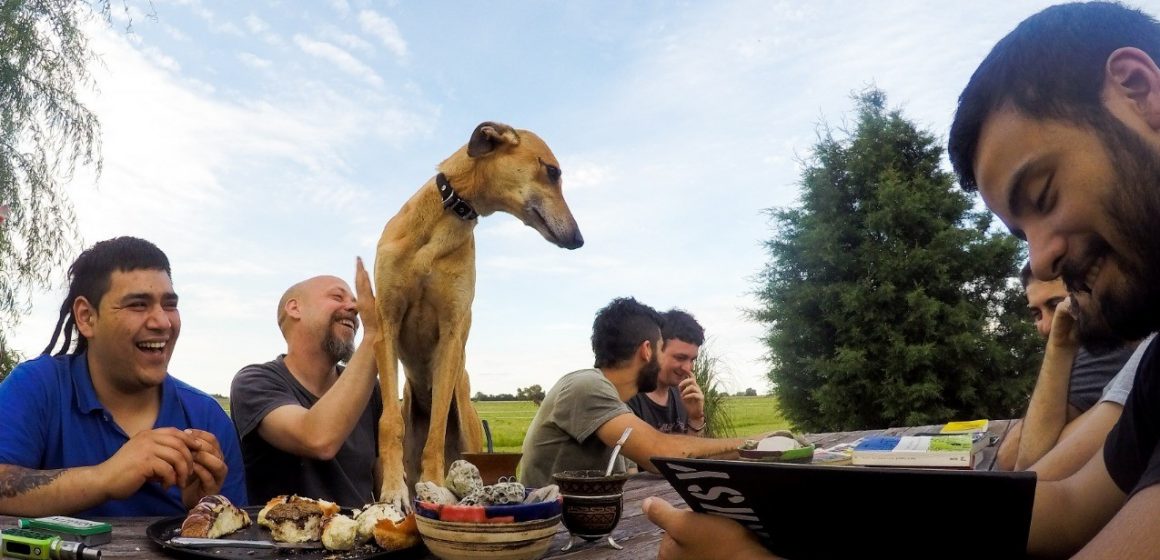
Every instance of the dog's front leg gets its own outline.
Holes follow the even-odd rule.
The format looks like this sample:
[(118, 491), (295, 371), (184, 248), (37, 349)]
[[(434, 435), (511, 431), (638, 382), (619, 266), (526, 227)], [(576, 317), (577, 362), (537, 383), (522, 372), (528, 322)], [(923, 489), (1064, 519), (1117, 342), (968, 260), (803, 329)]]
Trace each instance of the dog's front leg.
[(404, 425), (398, 398), (398, 362), (394, 344), (397, 334), (394, 324), (383, 322), (384, 330), (381, 336), (374, 344), (383, 407), (383, 411), (379, 420), (378, 447), (378, 458), (383, 481), (378, 500), (394, 505), (404, 512), (410, 512), (410, 506), (403, 462)]
[(465, 347), (466, 329), (460, 328), (441, 329), (440, 338), (436, 348), (433, 368), (431, 414), (427, 437), (421, 458), (421, 480), (435, 482), (442, 485), (444, 480), (445, 457), (444, 457), (448, 420), (452, 398), (463, 374), (465, 365)]

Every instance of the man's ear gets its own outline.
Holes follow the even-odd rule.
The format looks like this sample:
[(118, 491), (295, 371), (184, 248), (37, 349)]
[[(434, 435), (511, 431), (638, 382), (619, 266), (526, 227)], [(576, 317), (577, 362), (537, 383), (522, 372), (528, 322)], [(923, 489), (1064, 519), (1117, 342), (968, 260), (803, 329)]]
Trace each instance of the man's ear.
[(83, 296), (79, 296), (74, 299), (72, 307), (72, 312), (76, 327), (79, 333), (86, 338), (91, 338), (94, 332), (95, 324), (98, 317), (98, 309), (94, 306)]
[(296, 298), (292, 298), (286, 301), (285, 308), (284, 307), (287, 316), (299, 319), (301, 318), (301, 311), (298, 299)]
[(1148, 54), (1135, 47), (1123, 47), (1113, 52), (1108, 58), (1105, 69), (1105, 81), (1101, 96), (1114, 114), (1117, 106), (1129, 109), (1145, 120), (1153, 130), (1160, 131), (1160, 68)]
[(653, 354), (656, 350), (652, 341), (644, 340), (638, 348), (638, 357), (646, 364), (650, 362)]

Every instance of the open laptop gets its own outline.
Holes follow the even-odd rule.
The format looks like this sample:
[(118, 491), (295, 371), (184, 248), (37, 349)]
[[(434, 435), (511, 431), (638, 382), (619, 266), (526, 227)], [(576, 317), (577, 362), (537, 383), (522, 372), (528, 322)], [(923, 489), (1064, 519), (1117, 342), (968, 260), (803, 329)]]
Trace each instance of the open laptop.
[(893, 559), (1024, 558), (1036, 482), (1035, 473), (931, 469), (829, 466), (653, 457), (652, 462), (694, 511), (731, 517), (763, 537), (767, 548), (790, 560), (842, 558), (889, 558)]

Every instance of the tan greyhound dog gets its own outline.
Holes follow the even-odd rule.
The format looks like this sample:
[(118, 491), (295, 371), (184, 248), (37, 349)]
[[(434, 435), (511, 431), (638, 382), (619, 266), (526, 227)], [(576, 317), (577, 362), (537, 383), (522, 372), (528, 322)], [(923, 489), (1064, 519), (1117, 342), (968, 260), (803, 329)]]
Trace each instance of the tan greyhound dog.
[[(409, 509), (407, 480), (443, 483), (445, 464), (459, 457), (460, 452), (480, 452), (483, 438), (480, 420), (470, 401), (470, 388), (465, 366), (465, 346), (470, 327), (475, 285), (475, 256), (474, 229), (479, 217), (499, 211), (511, 214), (561, 248), (574, 249), (583, 245), (583, 238), (563, 196), (560, 165), (548, 146), (535, 133), (485, 121), (474, 130), (468, 143), (439, 165), (438, 174), (424, 185), (387, 224), (378, 243), (375, 276), (382, 337), (375, 345), (384, 409), (379, 425), (379, 459), (384, 478), (379, 500)], [(397, 401), (399, 360), (403, 364), (406, 380), (402, 410)]]

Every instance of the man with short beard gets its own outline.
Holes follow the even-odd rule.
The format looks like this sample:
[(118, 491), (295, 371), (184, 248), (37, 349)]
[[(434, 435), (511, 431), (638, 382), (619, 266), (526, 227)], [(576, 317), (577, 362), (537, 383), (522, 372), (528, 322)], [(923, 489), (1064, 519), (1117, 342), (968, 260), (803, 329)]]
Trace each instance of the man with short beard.
[(591, 341), (595, 357), (595, 367), (569, 373), (559, 380), (547, 394), (529, 428), (523, 444), (523, 459), (520, 476), (521, 483), (538, 488), (553, 483), (552, 474), (568, 470), (605, 470), (610, 451), (627, 427), (633, 429), (613, 472), (625, 472), (624, 456), (650, 471), (657, 472), (649, 460), (654, 456), (675, 457), (701, 457), (732, 453), (745, 440), (739, 439), (711, 439), (675, 434), (663, 434), (632, 413), (625, 403), (636, 394), (655, 389), (660, 368), (658, 357), (661, 340), (661, 317), (654, 309), (631, 298), (618, 298), (596, 313)]
[[(332, 276), (319, 276), (294, 284), (280, 299), (277, 311), (277, 323), (287, 343), (287, 353), (265, 363), (246, 366), (237, 373), (231, 385), (232, 416), (241, 439), (251, 503), (264, 503), (276, 495), (295, 494), (332, 501), (345, 506), (360, 506), (374, 501), (380, 473), (376, 472), (377, 422), (383, 407), (378, 389), (373, 344), (379, 332), (377, 314), (368, 276), (360, 259), (356, 267), (357, 300), (343, 280)], [(356, 350), (354, 342), (360, 316), (365, 330)]]
[(1037, 330), (1046, 340), (1043, 360), (1024, 420), (1017, 421), (1010, 426), (996, 454), (996, 470), (1034, 470), (1041, 480), (1062, 478), (1078, 471), (1103, 444), (1108, 432), (1118, 419), (1131, 387), (1142, 351), (1137, 352), (1133, 342), (1105, 354), (1093, 354), (1079, 344), (1073, 328), (1075, 321), (1069, 310), (1068, 292), (1061, 279), (1045, 282), (1034, 279), (1028, 262), (1019, 274)]

